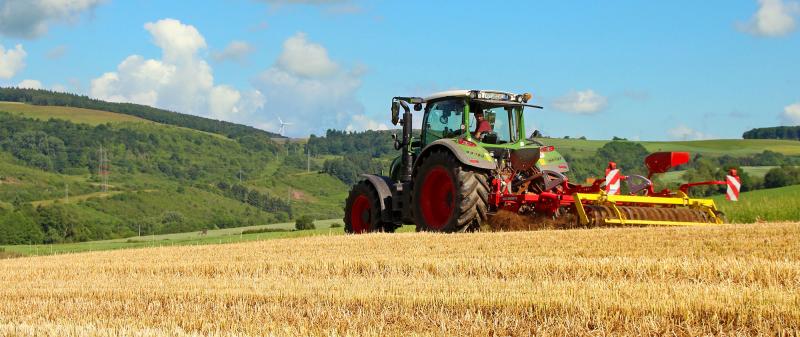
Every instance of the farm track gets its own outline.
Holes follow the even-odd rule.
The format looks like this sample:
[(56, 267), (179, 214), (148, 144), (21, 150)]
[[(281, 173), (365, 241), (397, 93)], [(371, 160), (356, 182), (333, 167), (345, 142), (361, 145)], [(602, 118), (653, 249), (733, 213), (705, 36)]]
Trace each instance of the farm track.
[(800, 223), (774, 223), (698, 228), (627, 228), (444, 235), (419, 233), (304, 238), (220, 245), (141, 249), (0, 260), (0, 336), (56, 336), (267, 335), (605, 335), (800, 334)]

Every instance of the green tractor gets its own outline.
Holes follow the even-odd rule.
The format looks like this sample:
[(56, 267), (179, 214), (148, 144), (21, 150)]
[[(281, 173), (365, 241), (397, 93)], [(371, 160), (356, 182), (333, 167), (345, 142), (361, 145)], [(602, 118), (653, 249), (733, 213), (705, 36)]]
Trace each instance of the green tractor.
[[(346, 202), (344, 222), (346, 233), (362, 233), (379, 231), (392, 232), (403, 224), (416, 224), (418, 231), (457, 232), (475, 230), (500, 208), (510, 207), (518, 212), (532, 211), (534, 204), (518, 201), (520, 188), (543, 192), (566, 180), (563, 174), (568, 171), (567, 163), (558, 152), (533, 140), (526, 139), (523, 112), (525, 108), (542, 108), (528, 103), (532, 95), (480, 90), (455, 90), (434, 94), (426, 98), (414, 97), (395, 97), (392, 101), (392, 123), (402, 125), (402, 136), (394, 135), (394, 147), (402, 153), (392, 163), (389, 176), (364, 174), (364, 179), (352, 188)], [(424, 111), (420, 138), (412, 137), (412, 106), (414, 111)]]
[[(683, 183), (677, 192), (666, 189), (656, 190), (650, 178), (689, 162), (690, 154), (686, 152), (655, 152), (644, 159), (649, 175), (622, 175), (614, 162), (609, 162), (605, 177), (596, 179), (586, 186), (569, 182), (565, 174), (569, 169), (566, 161), (554, 148), (526, 138), (523, 114), (525, 108), (542, 108), (528, 103), (532, 95), (480, 90), (457, 90), (435, 94), (427, 98), (411, 97), (395, 97), (392, 101), (392, 124), (402, 124), (402, 137), (394, 136), (395, 148), (402, 153), (392, 163), (389, 176), (367, 175), (352, 188), (346, 202), (344, 220), (346, 233), (362, 233), (379, 231), (392, 232), (403, 224), (416, 224), (419, 231), (458, 232), (475, 230), (501, 211), (511, 212), (513, 216), (524, 216), (524, 223), (546, 223), (556, 227), (641, 225), (676, 226), (699, 226), (724, 223), (723, 217), (712, 199), (694, 199), (689, 197), (689, 189), (696, 186), (717, 185), (727, 186), (728, 200), (737, 201), (741, 182), (735, 170), (731, 170), (725, 180)], [(412, 137), (412, 106), (414, 111), (422, 111), (424, 106), (421, 134), (419, 138)], [(623, 195), (621, 187), (622, 181), (628, 184)]]

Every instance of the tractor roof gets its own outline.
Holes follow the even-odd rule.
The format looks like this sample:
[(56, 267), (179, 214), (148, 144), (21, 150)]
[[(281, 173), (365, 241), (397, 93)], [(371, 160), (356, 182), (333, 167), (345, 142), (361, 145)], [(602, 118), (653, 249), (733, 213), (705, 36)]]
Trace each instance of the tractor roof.
[[(442, 98), (449, 97), (465, 97), (469, 96), (471, 91), (477, 91), (475, 90), (470, 90), (460, 89), (458, 90), (452, 90), (434, 93), (429, 96), (425, 98), (425, 101), (429, 101)], [(505, 93), (515, 97), (516, 94), (495, 90), (476, 90), (479, 91), (485, 91), (490, 92)]]
[[(494, 105), (512, 107), (524, 106), (541, 109), (542, 109), (542, 106), (527, 104), (527, 99), (531, 97), (530, 94), (523, 94), (529, 97), (523, 99), (521, 95), (502, 91), (492, 90), (450, 90), (432, 94), (424, 99), (424, 102), (428, 102), (434, 100), (451, 97), (470, 97), (471, 93), (475, 93), (478, 98), (473, 97), (472, 100), (475, 101), (482, 102)], [(501, 98), (496, 98), (499, 93)]]

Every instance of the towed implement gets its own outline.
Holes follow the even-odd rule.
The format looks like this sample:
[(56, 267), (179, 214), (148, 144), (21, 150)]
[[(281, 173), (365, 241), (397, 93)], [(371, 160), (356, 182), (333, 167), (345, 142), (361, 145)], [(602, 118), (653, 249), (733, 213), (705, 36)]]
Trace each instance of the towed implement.
[[(712, 200), (689, 198), (688, 192), (691, 187), (706, 185), (728, 185), (728, 197), (734, 201), (738, 195), (739, 178), (733, 169), (724, 181), (708, 181), (683, 184), (678, 191), (655, 190), (651, 177), (690, 161), (687, 152), (658, 152), (650, 155), (644, 160), (649, 172), (647, 176), (622, 174), (613, 162), (609, 163), (605, 177), (584, 185), (571, 183), (565, 175), (569, 170), (568, 164), (555, 148), (526, 138), (523, 114), (526, 108), (539, 109), (543, 107), (528, 103), (532, 95), (480, 90), (455, 90), (435, 94), (428, 97), (395, 97), (392, 101), (392, 123), (402, 125), (402, 136), (393, 136), (395, 148), (401, 153), (392, 163), (389, 176), (365, 174), (363, 179), (352, 188), (346, 202), (344, 219), (346, 233), (361, 233), (379, 231), (393, 231), (404, 223), (415, 223), (417, 230), (451, 232), (474, 230), (503, 214), (511, 214), (532, 223), (540, 222), (559, 227), (580, 227), (634, 225), (703, 225), (724, 223), (724, 218)], [(422, 131), (418, 138), (412, 135), (412, 106), (414, 111), (423, 111)], [(623, 181), (627, 187), (626, 195), (620, 194)]]

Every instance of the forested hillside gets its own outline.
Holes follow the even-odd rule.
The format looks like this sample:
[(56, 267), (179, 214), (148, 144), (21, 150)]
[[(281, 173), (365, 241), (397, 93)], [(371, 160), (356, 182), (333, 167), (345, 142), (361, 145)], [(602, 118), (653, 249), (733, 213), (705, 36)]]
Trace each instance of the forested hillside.
[[(233, 139), (187, 128), (161, 124), (129, 121), (91, 125), (70, 122), (68, 115), (48, 120), (27, 118), (23, 108), (18, 111), (0, 112), (0, 243), (56, 243), (124, 237), (139, 234), (155, 234), (282, 222), (304, 214), (321, 219), (341, 216), (341, 202), (347, 187), (338, 180), (318, 171), (322, 166), (321, 159), (307, 160), (303, 144), (273, 142), (267, 134), (256, 132)], [(107, 158), (108, 184), (104, 192), (101, 171), (101, 148)], [(15, 110), (12, 103), (2, 109)]]
[[(312, 135), (307, 141), (275, 141), (270, 133), (244, 126), (130, 104), (107, 103), (78, 96), (25, 89), (0, 89), (0, 98), (28, 104), (0, 103), (0, 244), (71, 242), (231, 227), (282, 222), (304, 215), (319, 219), (340, 218), (349, 187), (359, 180), (362, 173), (389, 173), (389, 164), (400, 153), (392, 147), (391, 131), (352, 132), (328, 130), (323, 138)], [(721, 179), (729, 168), (737, 168), (743, 180), (743, 191), (800, 184), (800, 142), (775, 140), (733, 140), (694, 142), (658, 142), (604, 141), (540, 138), (541, 143), (556, 146), (570, 163), (570, 180), (580, 183), (591, 177), (601, 177), (608, 161), (616, 161), (625, 174), (644, 173), (643, 158), (653, 151), (689, 151), (694, 153), (691, 162), (679, 168), (680, 172), (656, 183), (674, 188), (680, 181)], [(695, 195), (710, 195), (722, 192), (722, 186), (692, 190)], [(74, 106), (107, 109), (118, 113), (78, 109)], [(99, 171), (107, 171), (106, 182)]]

